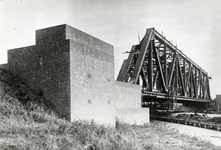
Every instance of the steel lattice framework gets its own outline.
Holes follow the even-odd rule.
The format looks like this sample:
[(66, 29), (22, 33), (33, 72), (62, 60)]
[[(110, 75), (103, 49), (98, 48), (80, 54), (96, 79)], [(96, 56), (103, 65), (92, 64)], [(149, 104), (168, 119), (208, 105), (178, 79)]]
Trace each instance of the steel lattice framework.
[(119, 81), (142, 85), (142, 94), (143, 100), (148, 102), (153, 101), (166, 100), (170, 99), (170, 96), (176, 96), (176, 100), (184, 102), (186, 101), (201, 102), (209, 102), (211, 99), (210, 95), (209, 80), (208, 73), (206, 72), (183, 53), (175, 46), (170, 42), (162, 35), (157, 32), (154, 28), (149, 28), (141, 42), (137, 45), (133, 45), (128, 57), (123, 63), (117, 79)]

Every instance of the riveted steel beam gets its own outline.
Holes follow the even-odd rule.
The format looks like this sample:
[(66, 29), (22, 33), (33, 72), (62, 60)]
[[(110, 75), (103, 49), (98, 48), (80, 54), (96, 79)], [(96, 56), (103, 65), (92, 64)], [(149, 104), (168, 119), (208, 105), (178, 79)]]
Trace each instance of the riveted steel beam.
[(164, 99), (165, 98), (171, 98), (170, 93), (176, 93), (176, 97), (183, 97), (183, 99), (187, 98), (188, 100), (192, 99), (201, 101), (205, 102), (211, 99), (210, 94), (208, 73), (206, 72), (189, 58), (175, 46), (170, 42), (162, 35), (157, 32), (154, 28), (149, 28), (151, 29), (147, 29), (146, 33), (140, 44), (133, 46), (130, 53), (128, 58), (123, 64), (119, 74), (117, 80), (134, 84), (141, 84), (143, 89), (142, 92), (149, 92), (154, 93), (157, 95), (165, 95)]
[(143, 40), (142, 39), (140, 51), (136, 62), (135, 65), (131, 78), (130, 82), (135, 83), (135, 85), (138, 79), (139, 75), (144, 59), (147, 52), (147, 50), (149, 46), (150, 41), (153, 37), (153, 35), (154, 29), (152, 28), (148, 29), (147, 29), (146, 33)]

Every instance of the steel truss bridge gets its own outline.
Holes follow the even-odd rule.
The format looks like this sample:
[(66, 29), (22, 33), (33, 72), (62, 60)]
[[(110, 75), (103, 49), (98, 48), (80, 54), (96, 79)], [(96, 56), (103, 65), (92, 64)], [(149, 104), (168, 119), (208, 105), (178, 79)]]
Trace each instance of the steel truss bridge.
[(162, 35), (153, 28), (148, 28), (145, 35), (139, 44), (133, 45), (129, 54), (128, 59), (124, 60), (117, 79), (119, 81), (125, 82), (133, 84), (138, 84), (142, 86), (142, 103), (144, 106), (146, 102), (165, 102), (173, 103), (174, 101), (182, 103), (190, 102), (199, 103), (207, 103), (211, 101), (208, 72), (206, 72), (183, 53), (175, 46)]

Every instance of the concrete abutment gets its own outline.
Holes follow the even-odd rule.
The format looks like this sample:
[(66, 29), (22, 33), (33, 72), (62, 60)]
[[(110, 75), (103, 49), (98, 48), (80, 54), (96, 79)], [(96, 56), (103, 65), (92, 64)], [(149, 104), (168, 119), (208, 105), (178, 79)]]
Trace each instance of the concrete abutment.
[(54, 104), (64, 118), (71, 121), (80, 119), (83, 120), (93, 120), (101, 124), (114, 125), (116, 117), (121, 121), (132, 124), (138, 124), (149, 123), (149, 108), (141, 108), (141, 86), (120, 82), (114, 80), (114, 50), (113, 46), (92, 36), (65, 24), (57, 26), (43, 29), (36, 31), (36, 45), (14, 49), (8, 51), (8, 69), (22, 79), (27, 85), (36, 90), (42, 91), (44, 97)]

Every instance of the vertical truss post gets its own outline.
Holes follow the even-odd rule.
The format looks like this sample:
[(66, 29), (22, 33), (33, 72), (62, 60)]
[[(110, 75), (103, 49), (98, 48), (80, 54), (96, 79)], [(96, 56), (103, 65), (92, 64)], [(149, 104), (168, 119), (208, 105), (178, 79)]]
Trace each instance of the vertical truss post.
[(153, 44), (154, 43), (150, 42), (150, 45), (148, 59), (148, 68), (149, 66), (148, 71), (149, 69), (148, 73), (148, 77), (149, 89), (152, 93), (153, 89)]
[(207, 75), (207, 88), (208, 86), (207, 91), (208, 95), (208, 99), (211, 99), (210, 94), (210, 90), (209, 81), (209, 77)]
[(174, 90), (175, 92), (178, 87), (178, 58), (177, 56), (175, 67), (175, 82), (176, 86), (175, 84), (176, 88)]
[(198, 85), (199, 93), (199, 97), (202, 98), (201, 90), (202, 88), (202, 73), (203, 72), (199, 71), (199, 87)]
[(203, 72), (202, 79), (202, 97), (204, 100), (205, 96), (204, 98), (205, 94), (204, 96), (205, 83), (204, 78), (205, 76)]
[(195, 98), (197, 94), (196, 91), (196, 67), (194, 70), (194, 74), (192, 70), (192, 74), (193, 82), (192, 80), (193, 83), (193, 88)]
[[(183, 81), (185, 87), (186, 84), (186, 61), (183, 57)], [(184, 87), (184, 95), (185, 97), (186, 90)]]
[(167, 72), (167, 68), (168, 70), (167, 63), (167, 47), (165, 43), (164, 44), (164, 75), (165, 81), (166, 89), (168, 89), (168, 78), (167, 75), (168, 77)]
[[(181, 82), (182, 94), (184, 97), (185, 93), (184, 88), (184, 84), (182, 76), (183, 75), (181, 71), (181, 67), (179, 61), (178, 62), (178, 68), (180, 81)], [(185, 73), (184, 72), (184, 74), (185, 74)]]
[(204, 73), (203, 80), (203, 97), (205, 100), (206, 94), (205, 96), (206, 92), (205, 94), (206, 88), (206, 83), (205, 85), (206, 81), (205, 83), (206, 75)]
[(190, 87), (189, 85), (189, 90), (187, 91), (189, 83), (190, 83), (190, 80), (192, 68), (192, 65), (189, 61), (189, 68), (186, 82), (185, 86), (185, 90), (186, 92), (185, 96), (187, 96), (187, 92), (190, 92)]
[(193, 72), (191, 67), (191, 69), (189, 81), (189, 85), (190, 97), (194, 96), (193, 95), (193, 94), (192, 88), (193, 90), (192, 86), (193, 88), (192, 83), (193, 85), (192, 80), (192, 72)]
[(198, 70), (195, 66), (195, 88), (196, 98), (198, 98), (198, 80), (197, 82), (198, 79), (198, 75), (197, 77), (198, 71)]

